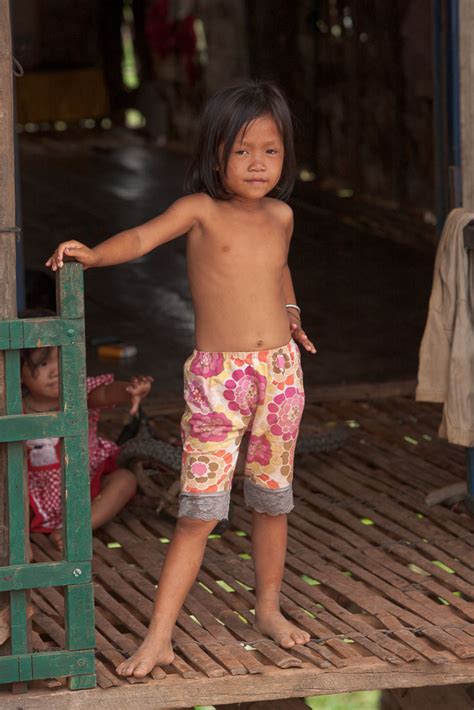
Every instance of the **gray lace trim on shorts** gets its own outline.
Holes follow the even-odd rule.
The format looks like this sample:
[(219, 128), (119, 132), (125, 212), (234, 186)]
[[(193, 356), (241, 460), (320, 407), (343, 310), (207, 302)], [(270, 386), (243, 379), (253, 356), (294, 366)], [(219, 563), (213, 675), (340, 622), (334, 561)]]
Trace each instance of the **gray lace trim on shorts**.
[(179, 501), (179, 508), (178, 517), (188, 517), (207, 521), (228, 519), (230, 499), (230, 492), (215, 494), (180, 494)]
[(255, 485), (247, 479), (244, 482), (244, 494), (246, 506), (252, 508), (257, 512), (272, 515), (287, 514), (294, 508), (292, 487), (290, 486), (284, 489), (276, 490), (270, 489)]

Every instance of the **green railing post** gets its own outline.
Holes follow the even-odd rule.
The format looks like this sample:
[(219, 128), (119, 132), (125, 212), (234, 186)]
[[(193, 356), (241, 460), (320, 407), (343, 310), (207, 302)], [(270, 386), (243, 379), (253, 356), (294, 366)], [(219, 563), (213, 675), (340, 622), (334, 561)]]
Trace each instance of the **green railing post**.
[[(70, 262), (57, 274), (58, 318), (0, 321), (0, 349), (5, 350), (6, 397), (6, 415), (0, 418), (0, 442), (7, 442), (10, 559), (9, 566), (0, 568), (0, 591), (9, 591), (11, 603), (11, 655), (0, 657), (0, 683), (7, 683), (59, 676), (68, 676), (70, 689), (88, 688), (96, 686), (94, 646), (94, 604), (91, 571), (92, 547), (89, 476), (87, 410), (85, 379), (85, 347), (82, 266)], [(24, 485), (24, 442), (29, 438), (60, 437), (62, 442), (62, 494), (64, 557), (63, 562), (29, 564), (27, 545), (27, 492)], [(60, 355), (60, 412), (24, 415), (22, 409), (19, 350), (23, 348), (58, 346)], [(65, 597), (65, 627), (66, 649), (32, 654), (29, 646), (27, 612), (27, 589), (63, 585)]]

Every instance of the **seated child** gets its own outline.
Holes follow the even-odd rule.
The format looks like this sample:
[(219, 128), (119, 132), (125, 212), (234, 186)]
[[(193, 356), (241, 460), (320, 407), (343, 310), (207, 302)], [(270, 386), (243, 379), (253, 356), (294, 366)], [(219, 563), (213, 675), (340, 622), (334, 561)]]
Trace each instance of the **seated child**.
[[(116, 381), (111, 373), (87, 378), (87, 396), (89, 427), (89, 449), (92, 529), (96, 529), (115, 516), (136, 493), (136, 478), (130, 470), (117, 468), (116, 459), (120, 449), (115, 443), (99, 437), (97, 429), (101, 409), (131, 402), (131, 415), (136, 414), (141, 401), (150, 392), (152, 377), (134, 377), (130, 382)], [(59, 550), (63, 547), (61, 531), (62, 522), (61, 509), (61, 491), (62, 479), (60, 461), (60, 440), (56, 438), (27, 440), (28, 489), (31, 510), (30, 531), (50, 533), (51, 539)], [(59, 410), (59, 360), (57, 347), (34, 348), (21, 351), (21, 377), (23, 389), (23, 408), (25, 413), (41, 413)]]

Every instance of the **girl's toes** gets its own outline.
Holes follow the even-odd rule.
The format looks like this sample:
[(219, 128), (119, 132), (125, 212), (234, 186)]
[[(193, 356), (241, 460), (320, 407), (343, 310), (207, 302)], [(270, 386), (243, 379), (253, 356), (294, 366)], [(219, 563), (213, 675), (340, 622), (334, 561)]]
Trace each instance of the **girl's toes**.
[(292, 638), (288, 636), (284, 636), (281, 640), (280, 645), (285, 648), (290, 648), (294, 646), (296, 642)]
[(146, 676), (149, 673), (148, 664), (144, 662), (138, 664), (133, 673), (133, 675), (137, 678), (142, 678)]

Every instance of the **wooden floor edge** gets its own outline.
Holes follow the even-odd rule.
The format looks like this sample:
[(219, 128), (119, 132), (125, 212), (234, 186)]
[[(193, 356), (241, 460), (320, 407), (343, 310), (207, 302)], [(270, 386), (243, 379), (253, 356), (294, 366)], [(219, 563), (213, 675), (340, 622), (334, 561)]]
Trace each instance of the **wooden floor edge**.
[(270, 700), (333, 694), (365, 690), (376, 690), (413, 687), (453, 685), (472, 682), (474, 677), (474, 660), (449, 662), (440, 666), (422, 662), (405, 664), (402, 671), (392, 666), (388, 668), (386, 664), (372, 664), (368, 667), (350, 668), (343, 670), (323, 670), (315, 672), (306, 668), (285, 670), (273, 669), (263, 675), (229, 676), (218, 678), (200, 678), (196, 680), (168, 679), (141, 684), (125, 685), (105, 690), (99, 688), (79, 691), (59, 690), (34, 690), (18, 696), (4, 692), (0, 692), (0, 704), (3, 710), (16, 710), (20, 707), (26, 707), (30, 710), (43, 710), (46, 705), (49, 710), (82, 710), (87, 702), (96, 710), (121, 710), (133, 703), (142, 710), (161, 710), (175, 708), (188, 708), (197, 704), (203, 705)]

